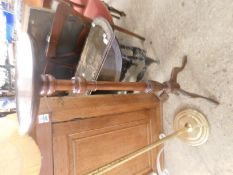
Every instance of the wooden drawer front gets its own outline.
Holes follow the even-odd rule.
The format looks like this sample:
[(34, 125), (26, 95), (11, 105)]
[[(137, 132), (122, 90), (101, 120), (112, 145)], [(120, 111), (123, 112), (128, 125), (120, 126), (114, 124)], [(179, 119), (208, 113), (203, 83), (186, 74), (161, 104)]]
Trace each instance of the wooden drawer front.
[[(97, 119), (95, 118), (61, 123), (53, 124), (53, 131), (54, 135), (53, 138), (54, 172), (55, 175), (64, 175), (68, 174), (75, 175), (79, 175), (84, 174), (96, 168), (116, 159), (145, 146), (146, 145), (152, 142), (154, 133), (152, 132), (154, 123), (151, 121), (150, 110), (141, 110), (143, 111), (132, 112), (109, 116), (103, 117)], [(109, 174), (120, 175), (143, 174), (152, 170), (152, 156), (152, 152), (149, 152), (123, 165), (122, 165), (108, 173)]]

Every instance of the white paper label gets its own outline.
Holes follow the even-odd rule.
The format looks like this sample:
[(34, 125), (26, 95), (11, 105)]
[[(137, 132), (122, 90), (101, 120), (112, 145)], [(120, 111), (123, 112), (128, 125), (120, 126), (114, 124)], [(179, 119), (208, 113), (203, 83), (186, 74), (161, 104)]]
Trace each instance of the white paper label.
[(49, 114), (43, 114), (38, 116), (38, 120), (39, 124), (44, 123), (48, 123), (49, 121)]

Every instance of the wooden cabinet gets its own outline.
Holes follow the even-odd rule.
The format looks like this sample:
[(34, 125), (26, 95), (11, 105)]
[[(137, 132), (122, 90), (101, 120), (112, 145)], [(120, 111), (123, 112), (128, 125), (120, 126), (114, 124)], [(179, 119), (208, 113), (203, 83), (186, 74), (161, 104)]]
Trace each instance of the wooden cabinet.
[[(99, 96), (77, 97), (51, 98), (42, 98), (40, 108), (40, 114), (50, 114), (50, 122), (41, 123), (37, 125), (37, 141), (41, 150), (43, 158), (41, 174), (68, 175), (81, 175), (91, 171), (105, 164), (123, 156), (147, 145), (158, 139), (158, 134), (162, 132), (160, 109), (160, 104), (154, 95), (147, 94), (135, 94), (131, 95), (111, 95)], [(130, 161), (129, 162), (114, 169), (106, 174), (117, 175), (146, 174), (155, 170), (155, 162), (158, 148)]]

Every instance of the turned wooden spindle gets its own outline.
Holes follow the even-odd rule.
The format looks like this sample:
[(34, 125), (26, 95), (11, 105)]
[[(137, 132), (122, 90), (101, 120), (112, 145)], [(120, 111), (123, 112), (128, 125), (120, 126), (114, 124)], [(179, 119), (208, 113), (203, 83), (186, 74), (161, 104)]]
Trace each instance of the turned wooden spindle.
[(171, 76), (169, 80), (162, 83), (155, 81), (150, 80), (146, 82), (121, 82), (99, 81), (87, 81), (82, 77), (76, 77), (71, 80), (57, 80), (51, 75), (42, 75), (42, 82), (41, 95), (50, 95), (57, 91), (73, 91), (73, 93), (84, 93), (90, 91), (102, 90), (107, 91), (136, 91), (148, 93), (157, 92), (161, 92), (160, 97), (164, 94), (173, 93), (178, 94), (182, 94), (192, 98), (201, 98), (218, 105), (219, 103), (217, 100), (197, 94), (186, 91), (180, 87), (180, 85), (177, 81), (177, 77), (180, 72), (184, 69), (187, 62), (187, 56), (183, 57), (182, 67), (174, 67), (171, 73)]
[(88, 91), (104, 90), (109, 91), (136, 91), (145, 92), (147, 93), (160, 91), (166, 88), (166, 84), (162, 84), (158, 82), (154, 81), (140, 82), (119, 82), (99, 81), (86, 81), (86, 79), (82, 77), (77, 77), (70, 80), (59, 80), (55, 79), (52, 75), (46, 74), (48, 75), (42, 75), (42, 82), (41, 95), (51, 95), (56, 91), (71, 91), (74, 93), (84, 93)]

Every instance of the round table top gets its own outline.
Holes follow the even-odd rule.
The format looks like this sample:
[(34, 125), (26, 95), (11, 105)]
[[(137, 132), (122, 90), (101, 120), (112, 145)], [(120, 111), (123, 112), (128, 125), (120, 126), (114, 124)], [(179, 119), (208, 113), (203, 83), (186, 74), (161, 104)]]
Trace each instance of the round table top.
[(16, 108), (20, 126), (20, 133), (27, 133), (33, 125), (35, 117), (36, 117), (39, 103), (40, 92), (41, 84), (41, 80), (39, 72), (38, 73), (39, 66), (37, 62), (38, 61), (35, 57), (36, 53), (36, 49), (35, 44), (30, 36), (26, 33), (21, 33), (18, 40), (16, 44), (16, 87), (15, 85), (16, 91)]

